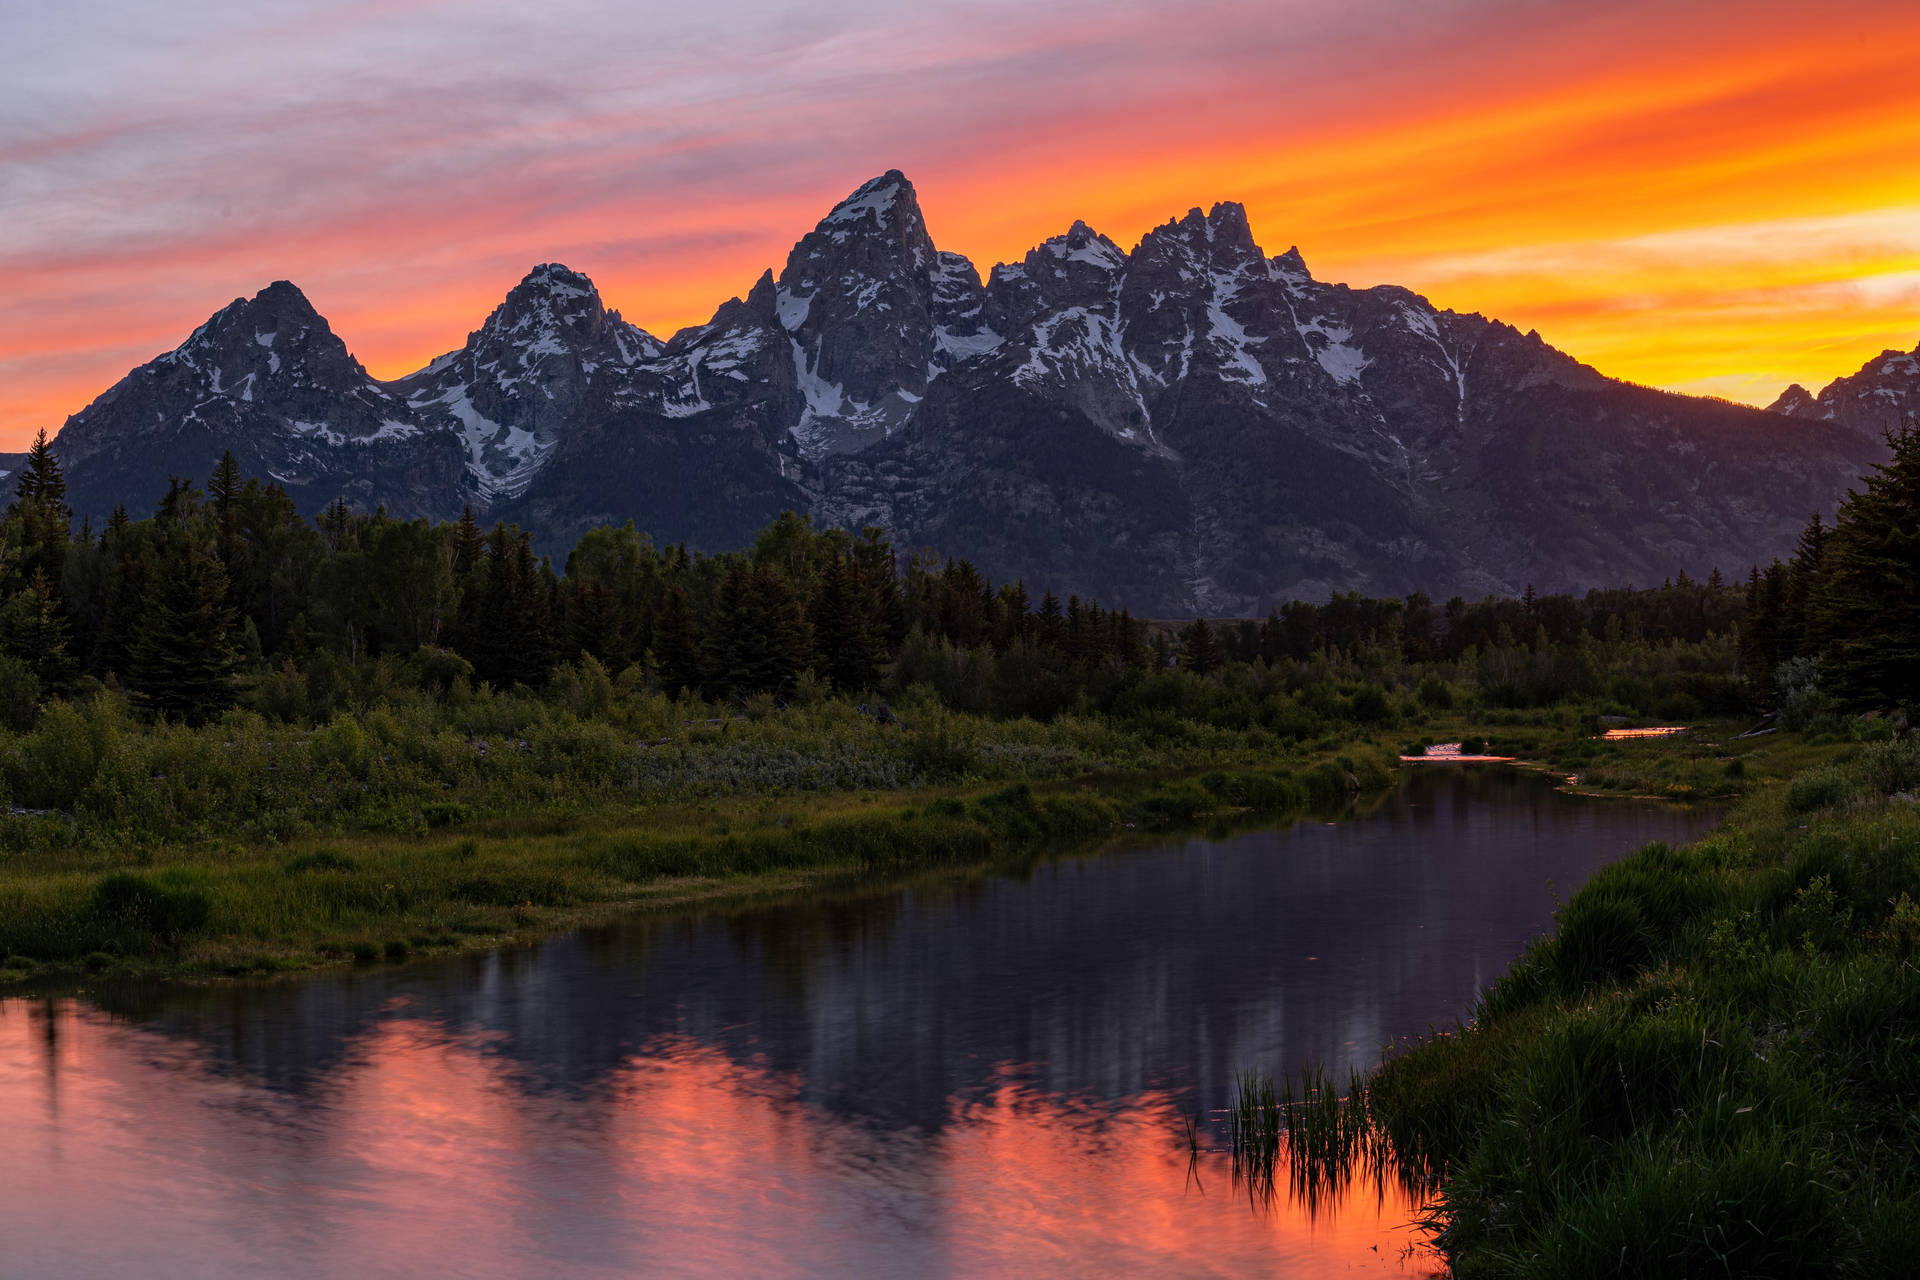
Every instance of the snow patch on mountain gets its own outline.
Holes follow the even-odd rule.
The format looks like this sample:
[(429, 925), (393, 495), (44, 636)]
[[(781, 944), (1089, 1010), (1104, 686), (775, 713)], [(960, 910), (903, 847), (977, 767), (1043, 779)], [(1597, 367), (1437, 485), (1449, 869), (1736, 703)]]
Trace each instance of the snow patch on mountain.
[(903, 185), (901, 180), (889, 174), (865, 184), (828, 214), (822, 225), (835, 227), (832, 236), (836, 243), (843, 243), (853, 234), (849, 224), (858, 222), (871, 214), (881, 229), (888, 228), (889, 218)]
[(948, 366), (992, 352), (1002, 345), (1005, 339), (991, 328), (983, 327), (976, 333), (961, 334), (944, 325), (933, 330), (933, 342), (936, 355), (945, 357)]
[(466, 455), (466, 468), (477, 492), (485, 500), (517, 496), (526, 486), (554, 446), (550, 443), (543, 446), (529, 430), (489, 419), (473, 405), (469, 385), (460, 382), (429, 402), (443, 407), (456, 422)]
[(1443, 340), (1438, 325), (1438, 317), (1433, 311), (1409, 304), (1402, 304), (1399, 309), (1402, 318), (1412, 332), (1427, 339), (1439, 354), (1436, 367), (1451, 374), (1457, 393), (1456, 417), (1459, 422), (1465, 422), (1467, 392), (1465, 371), (1459, 357)]
[(1356, 384), (1371, 361), (1360, 349), (1350, 344), (1352, 333), (1351, 327), (1323, 316), (1296, 324), (1296, 329), (1325, 371), (1339, 383), (1349, 385)]
[(1241, 289), (1241, 275), (1237, 272), (1215, 274), (1208, 309), (1212, 340), (1227, 350), (1221, 369), (1222, 377), (1252, 385), (1264, 385), (1268, 380), (1266, 372), (1250, 349), (1265, 342), (1266, 338), (1250, 336), (1242, 325), (1225, 310)]
[(786, 287), (780, 287), (776, 295), (776, 310), (781, 326), (789, 332), (799, 329), (805, 322), (812, 304), (812, 294), (803, 295)]

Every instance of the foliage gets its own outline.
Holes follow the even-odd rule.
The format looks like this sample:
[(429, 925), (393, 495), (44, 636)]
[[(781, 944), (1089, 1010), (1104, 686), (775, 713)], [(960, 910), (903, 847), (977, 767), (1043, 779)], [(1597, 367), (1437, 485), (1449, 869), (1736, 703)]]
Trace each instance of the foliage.
[(1920, 1076), (1911, 1067), (1920, 1039), (1920, 970), (1912, 963), (1920, 927), (1920, 816), (1907, 796), (1920, 775), (1920, 740), (1879, 741), (1755, 795), (1731, 824), (1689, 850), (1653, 845), (1599, 873), (1558, 912), (1555, 929), (1483, 997), (1470, 1024), (1391, 1053), (1368, 1087), (1369, 1112), (1435, 1195), (1434, 1221), (1455, 1273), (1463, 1276), (1897, 1274), (1909, 1264), (1920, 1197)]

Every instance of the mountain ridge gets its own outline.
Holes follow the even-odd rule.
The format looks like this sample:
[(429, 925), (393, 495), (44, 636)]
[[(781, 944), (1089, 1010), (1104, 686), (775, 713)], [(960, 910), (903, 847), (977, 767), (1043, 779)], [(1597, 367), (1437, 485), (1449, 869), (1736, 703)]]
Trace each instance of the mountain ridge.
[(553, 262), (534, 267), (459, 348), (394, 381), (373, 380), (296, 288), (282, 281), (220, 310), (177, 348), (134, 370), (70, 420), (56, 439), (78, 511), (100, 515), (116, 501), (156, 499), (167, 473), (203, 477), (223, 448), (314, 511), (337, 495), (402, 516), (454, 517), (464, 506), (529, 527), (546, 549), (562, 550), (592, 525), (632, 520), (658, 540), (725, 550), (788, 508), (840, 525), (882, 524), (901, 545), (937, 545), (1003, 578), (1125, 601), (1154, 612), (1244, 612), (1342, 590), (1445, 595), (1589, 586), (1745, 565), (1784, 552), (1811, 509), (1828, 508), (1872, 459), (1874, 442), (1838, 410), (1766, 412), (1622, 384), (1501, 321), (1441, 309), (1398, 285), (1357, 289), (1314, 279), (1297, 247), (1266, 256), (1241, 205), (1224, 201), (1152, 227), (1130, 252), (1081, 221), (988, 273), (934, 243), (910, 180), (890, 169), (841, 200), (745, 293), (662, 342), (607, 309), (589, 277)]

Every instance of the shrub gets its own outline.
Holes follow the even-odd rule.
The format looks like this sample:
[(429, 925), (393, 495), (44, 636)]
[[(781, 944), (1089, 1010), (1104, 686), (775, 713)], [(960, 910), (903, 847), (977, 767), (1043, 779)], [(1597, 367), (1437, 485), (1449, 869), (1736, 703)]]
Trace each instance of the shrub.
[(1451, 686), (1436, 673), (1429, 672), (1422, 679), (1417, 690), (1417, 696), (1420, 703), (1429, 710), (1441, 711), (1454, 709), (1455, 701)]
[(977, 766), (979, 754), (975, 739), (955, 716), (936, 712), (907, 734), (906, 757), (920, 775), (929, 780), (956, 780), (965, 776)]
[(20, 739), (7, 769), (15, 801), (31, 808), (69, 809), (92, 782), (100, 764), (95, 739), (85, 716), (71, 703), (55, 702), (43, 710), (36, 728)]
[(1873, 744), (1862, 750), (1854, 766), (1873, 793), (1885, 796), (1920, 791), (1920, 738), (1909, 738), (1902, 741), (1886, 741)]
[(173, 872), (154, 878), (131, 872), (115, 872), (99, 879), (89, 898), (88, 917), (102, 933), (132, 948), (150, 940), (170, 944), (183, 935), (205, 927), (213, 906), (209, 892), (183, 873)]
[(1850, 789), (1849, 779), (1838, 769), (1832, 767), (1795, 778), (1789, 786), (1785, 800), (1786, 811), (1790, 814), (1799, 815), (1836, 805), (1846, 798)]

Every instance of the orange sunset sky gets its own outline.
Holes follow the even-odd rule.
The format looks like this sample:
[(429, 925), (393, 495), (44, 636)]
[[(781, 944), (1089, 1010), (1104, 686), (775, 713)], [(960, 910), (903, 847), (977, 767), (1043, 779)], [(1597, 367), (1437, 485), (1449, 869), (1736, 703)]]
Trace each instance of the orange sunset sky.
[(1792, 380), (1816, 387), (1920, 336), (1920, 3), (1870, 0), (1809, 3), (1474, 0), (1151, 4), (845, 0), (518, 4), (285, 0), (174, 6), (108, 2), (8, 7), (0, 40), (0, 448), (19, 448), (239, 295), (292, 278), (376, 376), (395, 377), (456, 346), (533, 263), (558, 259), (593, 276), (609, 305), (659, 335), (708, 318), (863, 179), (895, 166), (914, 179), (935, 240), (988, 268), (1082, 218), (1123, 244), (1193, 205), (1240, 199), (1268, 253), (1297, 244), (1319, 278), (1394, 284), (1528, 328), (1613, 376), (1764, 405)]

